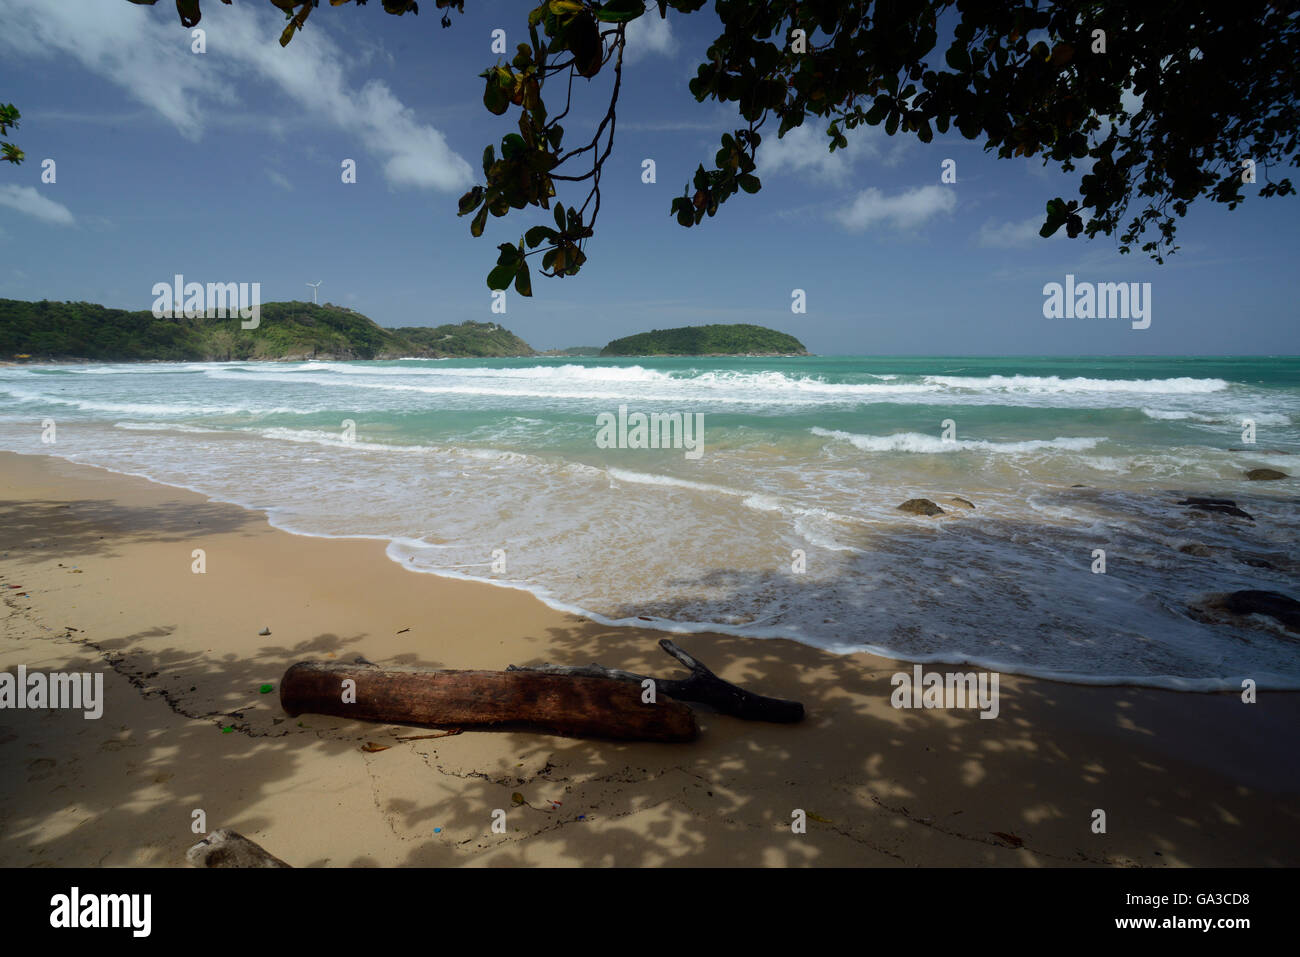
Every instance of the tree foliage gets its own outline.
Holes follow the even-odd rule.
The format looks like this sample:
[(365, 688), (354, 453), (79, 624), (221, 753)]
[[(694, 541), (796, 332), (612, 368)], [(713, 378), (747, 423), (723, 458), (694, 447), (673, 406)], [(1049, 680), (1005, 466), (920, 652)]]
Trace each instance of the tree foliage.
[(652, 331), (613, 340), (600, 352), (601, 356), (697, 355), (807, 355), (806, 347), (797, 339), (785, 333), (752, 324), (714, 324)]
[[(21, 115), (18, 109), (12, 104), (0, 104), (0, 136), (6, 135), (10, 129), (18, 126)], [(26, 158), (24, 152), (13, 143), (0, 141), (0, 159), (18, 165)]]
[(277, 302), (261, 304), (258, 328), (245, 330), (239, 317), (155, 317), (151, 311), (127, 311), (84, 302), (0, 300), (0, 358), (27, 355), (37, 360), (52, 359), (202, 361), (301, 358), (340, 359), (388, 359), (406, 357), (470, 357), (534, 355), (529, 344), (495, 323), (468, 322), (436, 327), (382, 328), (361, 313), (342, 307), (301, 302)]
[[(1078, 199), (1049, 198), (1041, 235), (1114, 235), (1125, 254), (1137, 244), (1159, 262), (1175, 249), (1176, 220), (1200, 197), (1236, 208), (1250, 184), (1262, 198), (1296, 193), (1290, 179), (1271, 180), (1273, 167), (1300, 165), (1297, 138), (1300, 115), (1300, 19), (1288, 5), (1249, 0), (1242, 5), (1174, 0), (1157, 5), (1114, 0), (715, 0), (723, 31), (709, 46), (689, 88), (697, 100), (734, 104), (743, 125), (723, 134), (710, 168), (701, 163), (669, 211), (684, 228), (697, 226), (739, 192), (757, 193), (756, 157), (765, 124), (775, 121), (778, 138), (811, 119), (825, 124), (828, 150), (846, 148), (848, 132), (864, 124), (928, 142), (952, 129), (1001, 158), (1036, 157), (1078, 177)], [(470, 217), (470, 234), (481, 236), (487, 219), (534, 207), (553, 211), (553, 222), (526, 229), (517, 243), (501, 243), (487, 285), (531, 295), (529, 258), (540, 254), (542, 274), (561, 278), (579, 273), (600, 207), (600, 177), (613, 145), (628, 23), (644, 15), (693, 14), (705, 0), (636, 0), (542, 0), (527, 16), (529, 42), (519, 44), (513, 58), (484, 70), (484, 107), (497, 116), (517, 111), (517, 130), (483, 151), (483, 181), (460, 198), (458, 214)], [(570, 111), (575, 78), (593, 79), (604, 70), (611, 75), (609, 106), (590, 138), (568, 146), (563, 120)], [(290, 20), (279, 42), (287, 44), (319, 0), (268, 0)], [(558, 202), (557, 183), (587, 183), (582, 204)], [(184, 25), (200, 19), (199, 0), (175, 0)], [(388, 14), (419, 13), (415, 0), (381, 0)], [(463, 10), (464, 0), (436, 0), (437, 7)], [(1257, 188), (1244, 173), (1246, 165), (1261, 179)]]

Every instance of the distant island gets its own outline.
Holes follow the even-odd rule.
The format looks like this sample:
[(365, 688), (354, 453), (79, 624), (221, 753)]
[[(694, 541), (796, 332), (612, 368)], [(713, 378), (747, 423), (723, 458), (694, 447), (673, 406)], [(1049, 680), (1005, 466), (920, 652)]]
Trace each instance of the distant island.
[(359, 312), (332, 304), (316, 305), (304, 302), (273, 302), (260, 305), (259, 328), (244, 330), (240, 318), (156, 318), (150, 310), (129, 311), (83, 302), (0, 300), (0, 360), (199, 361), (294, 360), (319, 359), (344, 360), (369, 359), (531, 356), (537, 354), (527, 343), (496, 323), (468, 322), (430, 327), (383, 328)]
[(602, 347), (598, 346), (575, 346), (562, 349), (558, 349), (548, 350), (539, 354), (544, 356), (575, 357), (595, 357), (600, 355), (602, 351)]
[(258, 328), (244, 330), (237, 314), (224, 318), (192, 317), (158, 318), (150, 310), (130, 311), (84, 302), (0, 300), (0, 361), (86, 360), (91, 361), (248, 361), (357, 360), (411, 358), (477, 358), (547, 356), (596, 357), (607, 356), (808, 355), (803, 344), (790, 335), (760, 326), (745, 324), (716, 324), (653, 331), (616, 339), (604, 347), (580, 346), (538, 353), (526, 342), (496, 323), (469, 321), (432, 327), (383, 328), (358, 311), (328, 303), (320, 305), (300, 301), (261, 303)]
[(660, 356), (777, 355), (808, 355), (806, 348), (799, 340), (785, 333), (752, 324), (714, 324), (652, 331), (613, 340), (600, 352), (601, 356)]

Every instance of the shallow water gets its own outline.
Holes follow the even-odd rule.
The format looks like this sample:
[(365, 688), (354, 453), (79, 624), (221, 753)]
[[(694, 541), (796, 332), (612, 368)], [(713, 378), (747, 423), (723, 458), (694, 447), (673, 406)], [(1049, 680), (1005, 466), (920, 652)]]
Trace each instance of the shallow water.
[[(267, 512), (274, 525), (305, 534), (388, 539), (388, 555), (409, 569), (527, 588), (549, 603), (611, 622), (650, 617), (665, 627), (787, 637), (839, 652), (868, 649), (918, 661), (953, 661), (1087, 682), (1118, 681), (1198, 689), (1235, 687), (1247, 676), (1267, 687), (1300, 688), (1300, 646), (1275, 628), (1202, 624), (1186, 615), (1186, 605), (1207, 593), (1251, 587), (1296, 593), (1297, 481), (1248, 483), (1242, 471), (1264, 465), (1292, 472), (1300, 449), (1300, 359), (1096, 359), (815, 357), (803, 359), (550, 359), (26, 366), (0, 368), (0, 448), (50, 454), (190, 488)], [(701, 448), (599, 447), (598, 415), (617, 416), (632, 412), (703, 415)], [(1256, 524), (1177, 507), (1186, 494), (1231, 496), (1256, 517)], [(949, 512), (938, 519), (907, 516), (895, 507), (913, 496), (933, 499)], [(1241, 453), (1245, 418), (1255, 422), (1256, 443)], [(42, 444), (42, 420), (54, 419), (57, 442)], [(1189, 542), (1211, 546), (1210, 558), (1179, 552)], [(1092, 573), (1095, 549), (1106, 550), (1106, 574)], [(956, 494), (976, 502), (974, 512), (948, 502)]]

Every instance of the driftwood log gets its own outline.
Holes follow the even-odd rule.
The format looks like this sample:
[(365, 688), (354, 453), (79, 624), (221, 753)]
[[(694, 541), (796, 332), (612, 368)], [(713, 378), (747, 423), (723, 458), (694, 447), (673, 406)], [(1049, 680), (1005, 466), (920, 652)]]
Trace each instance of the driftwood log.
[(271, 854), (259, 845), (235, 831), (223, 828), (215, 831), (187, 851), (186, 858), (193, 866), (205, 868), (291, 868), (289, 864)]
[(648, 677), (655, 682), (656, 692), (678, 700), (704, 704), (719, 712), (743, 719), (782, 723), (794, 723), (802, 720), (805, 712), (800, 702), (763, 696), (746, 691), (716, 676), (712, 671), (667, 639), (660, 639), (659, 646), (691, 671), (686, 679), (657, 678), (609, 668), (596, 664), (582, 666), (546, 665), (524, 668), (508, 665), (507, 672), (527, 672), (571, 676), (603, 677), (641, 685)]
[[(436, 671), (384, 670), (365, 664), (304, 661), (289, 667), (280, 683), (280, 701), (285, 712), (291, 716), (306, 713), (324, 714), (351, 719), (436, 727), (485, 728), (524, 725), (546, 732), (570, 735), (667, 742), (692, 741), (698, 736), (698, 726), (692, 709), (663, 695), (652, 704), (643, 703), (640, 686), (608, 677), (572, 676), (526, 671)], [(355, 681), (355, 701), (344, 700), (343, 681)]]

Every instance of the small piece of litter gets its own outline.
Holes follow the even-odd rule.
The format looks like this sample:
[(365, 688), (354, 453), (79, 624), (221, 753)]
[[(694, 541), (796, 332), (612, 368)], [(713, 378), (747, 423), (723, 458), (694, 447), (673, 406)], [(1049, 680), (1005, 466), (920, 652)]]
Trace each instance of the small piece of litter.
[(390, 746), (381, 745), (374, 742), (368, 742), (360, 748), (365, 752), (372, 753), (379, 752), (384, 750), (388, 750)]
[(224, 734), (233, 732), (234, 728), (232, 724), (231, 726), (222, 727), (220, 731)]
[(263, 694), (270, 693), (273, 689), (273, 685), (269, 683), (266, 683), (260, 686), (259, 692)]

